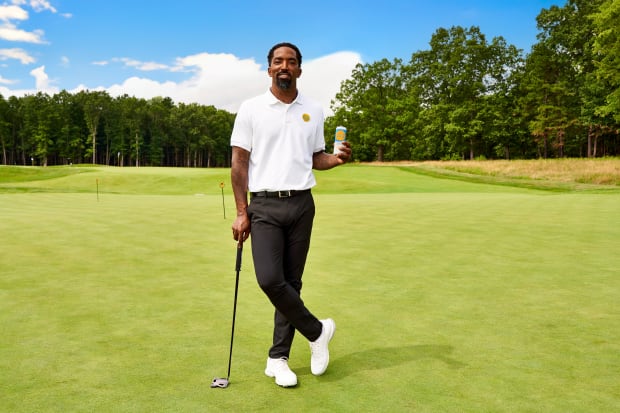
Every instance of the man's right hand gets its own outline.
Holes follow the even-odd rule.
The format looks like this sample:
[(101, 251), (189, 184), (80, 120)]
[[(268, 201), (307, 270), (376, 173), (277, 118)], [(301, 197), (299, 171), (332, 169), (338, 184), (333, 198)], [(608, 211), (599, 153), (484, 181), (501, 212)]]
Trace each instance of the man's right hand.
[(250, 221), (248, 216), (246, 212), (242, 212), (244, 213), (238, 214), (232, 226), (233, 238), (236, 241), (244, 242), (248, 238), (250, 234)]

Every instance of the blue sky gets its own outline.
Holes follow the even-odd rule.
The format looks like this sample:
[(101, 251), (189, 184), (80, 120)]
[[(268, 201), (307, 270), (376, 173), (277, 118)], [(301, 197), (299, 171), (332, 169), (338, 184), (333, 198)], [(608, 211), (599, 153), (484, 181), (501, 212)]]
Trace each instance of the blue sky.
[(244, 99), (263, 92), (270, 85), (266, 70), (266, 53), (274, 43), (289, 41), (299, 45), (303, 55), (303, 73), (299, 83), (300, 90), (320, 101), (329, 114), (329, 103), (357, 63), (369, 63), (383, 58), (408, 60), (414, 52), (426, 49), (433, 33), (439, 28), (478, 26), (489, 42), (494, 36), (503, 36), (507, 42), (527, 52), (536, 40), (536, 17), (543, 8), (565, 4), (565, 0), (423, 0), (333, 1), (315, 0), (304, 2), (186, 0), (0, 0), (0, 94), (21, 96), (39, 91), (53, 94), (63, 89), (73, 93), (82, 90), (105, 90), (113, 96), (125, 94), (141, 97), (168, 96), (176, 102), (198, 102), (235, 112)]

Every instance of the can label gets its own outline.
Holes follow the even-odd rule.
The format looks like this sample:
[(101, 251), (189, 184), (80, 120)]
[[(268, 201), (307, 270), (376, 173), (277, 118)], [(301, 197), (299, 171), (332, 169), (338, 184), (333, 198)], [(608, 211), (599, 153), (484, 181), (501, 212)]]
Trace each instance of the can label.
[(347, 130), (346, 127), (342, 126), (338, 126), (335, 131), (334, 144), (334, 152), (332, 153), (336, 154), (340, 153), (339, 149), (338, 148), (339, 145), (346, 141)]

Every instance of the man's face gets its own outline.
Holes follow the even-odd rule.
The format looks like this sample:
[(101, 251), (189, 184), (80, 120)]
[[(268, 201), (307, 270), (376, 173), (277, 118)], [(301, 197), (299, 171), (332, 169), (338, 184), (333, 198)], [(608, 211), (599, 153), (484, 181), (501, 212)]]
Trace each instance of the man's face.
[(272, 78), (272, 84), (283, 90), (287, 90), (293, 87), (296, 87), (296, 79), (300, 77), (301, 73), (301, 68), (298, 61), (296, 53), (294, 50), (288, 47), (280, 47), (274, 51), (272, 60), (268, 69), (269, 76)]

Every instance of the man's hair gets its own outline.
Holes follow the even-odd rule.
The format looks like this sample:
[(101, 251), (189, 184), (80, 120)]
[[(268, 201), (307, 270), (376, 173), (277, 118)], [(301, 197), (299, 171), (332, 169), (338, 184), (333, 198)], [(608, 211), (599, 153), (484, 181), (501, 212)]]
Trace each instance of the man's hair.
[(270, 49), (267, 57), (268, 61), (268, 66), (272, 65), (271, 64), (275, 50), (281, 47), (288, 47), (294, 50), (296, 53), (299, 66), (301, 66), (302, 60), (302, 56), (300, 51), (298, 47), (295, 45), (291, 43), (286, 42), (282, 42), (275, 45)]

